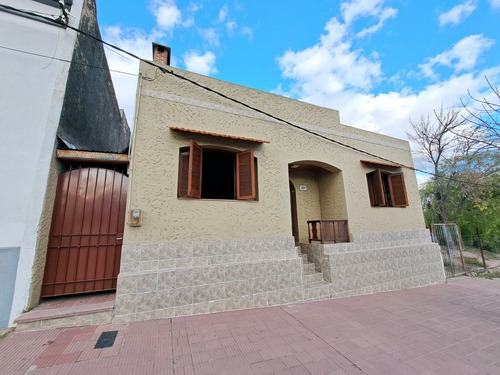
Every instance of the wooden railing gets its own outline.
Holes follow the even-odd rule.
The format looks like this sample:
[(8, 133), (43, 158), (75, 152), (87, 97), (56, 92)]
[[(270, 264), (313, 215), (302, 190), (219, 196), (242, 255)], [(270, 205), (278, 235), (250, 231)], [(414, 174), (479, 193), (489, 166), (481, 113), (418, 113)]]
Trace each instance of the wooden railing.
[(332, 243), (349, 242), (349, 236), (348, 231), (347, 220), (316, 220), (312, 221), (308, 221), (309, 243), (313, 241), (319, 241), (323, 244), (324, 243)]

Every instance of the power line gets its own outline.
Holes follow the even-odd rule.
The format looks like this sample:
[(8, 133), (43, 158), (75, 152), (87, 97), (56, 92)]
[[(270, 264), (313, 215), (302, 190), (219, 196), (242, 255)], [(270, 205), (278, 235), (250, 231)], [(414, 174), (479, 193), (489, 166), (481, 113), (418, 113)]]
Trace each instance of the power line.
[[(31, 12), (21, 10), (5, 5), (0, 5), (0, 7), (13, 11), (27, 14), (63, 26), (92, 39), (104, 45), (112, 48), (156, 68), (165, 74), (169, 74), (177, 78), (188, 82), (207, 91), (252, 110), (300, 130), (320, 138), (351, 150), (357, 152), (385, 161), (400, 167), (406, 167), (405, 165), (358, 148), (336, 140), (306, 128), (300, 126), (289, 121), (273, 115), (250, 105), (228, 96), (220, 92), (177, 73), (153, 62), (142, 58), (132, 53), (117, 46), (107, 42), (93, 35), (78, 28), (62, 22), (61, 19), (54, 19), (36, 14)], [(409, 169), (435, 177), (457, 182), (463, 184), (467, 184), (477, 186), (498, 188), (498, 186), (494, 185), (488, 185), (465, 181), (448, 176), (444, 176), (440, 175), (413, 167), (408, 167)]]
[(137, 77), (138, 74), (122, 71), (114, 69), (107, 68), (100, 66), (83, 63), (73, 60), (64, 59), (32, 52), (27, 51), (14, 48), (0, 45), (0, 48), (3, 49), (12, 51), (29, 55), (50, 59), (68, 63), (72, 63), (78, 65), (97, 69), (104, 70), (108, 70), (117, 73), (129, 75)]

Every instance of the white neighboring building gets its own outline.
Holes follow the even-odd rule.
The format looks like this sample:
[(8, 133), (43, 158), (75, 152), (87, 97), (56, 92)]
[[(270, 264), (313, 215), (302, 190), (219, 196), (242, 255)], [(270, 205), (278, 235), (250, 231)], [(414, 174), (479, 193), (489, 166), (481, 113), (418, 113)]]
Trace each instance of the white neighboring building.
[[(102, 45), (94, 40), (65, 27), (64, 23), (100, 37), (96, 19), (95, 0), (2, 0), (0, 6), (0, 124), (2, 144), (0, 151), (0, 206), (2, 210), (0, 217), (0, 320), (0, 329), (11, 326), (20, 313), (37, 305), (39, 300), (57, 178), (64, 166), (55, 156), (57, 147), (65, 143), (79, 150), (111, 152), (122, 152), (128, 148), (129, 131), (122, 121), (110, 79)], [(61, 24), (48, 21), (41, 17), (61, 18)], [(64, 13), (60, 3), (64, 3)], [(113, 127), (114, 134), (108, 132)], [(108, 145), (115, 142), (114, 148)], [(90, 74), (93, 79), (86, 79)]]
[[(0, 205), (3, 213), (0, 217), (0, 278), (2, 286), (0, 293), (0, 328), (10, 325), (26, 306), (28, 300), (32, 271), (37, 243), (37, 236), (43, 212), (43, 206), (64, 96), (69, 69), (77, 33), (69, 29), (0, 7), (0, 85), (0, 123), (2, 138), (0, 173)], [(3, 0), (1, 4), (49, 16), (62, 14), (58, 1)], [(70, 25), (78, 27), (84, 0), (66, 1)]]

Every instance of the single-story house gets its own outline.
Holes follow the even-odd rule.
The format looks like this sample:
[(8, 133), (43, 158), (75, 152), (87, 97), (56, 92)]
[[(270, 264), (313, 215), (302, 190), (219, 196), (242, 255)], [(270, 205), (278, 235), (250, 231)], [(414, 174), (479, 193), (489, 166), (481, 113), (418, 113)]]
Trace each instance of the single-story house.
[(141, 62), (137, 92), (136, 115), (130, 159), (126, 218), (114, 316), (115, 323), (284, 304), (402, 289), (445, 282), (439, 245), (433, 243), (425, 226), (408, 142), (341, 124), (339, 111), (222, 81), (168, 66), (170, 48), (154, 44), (154, 63)]

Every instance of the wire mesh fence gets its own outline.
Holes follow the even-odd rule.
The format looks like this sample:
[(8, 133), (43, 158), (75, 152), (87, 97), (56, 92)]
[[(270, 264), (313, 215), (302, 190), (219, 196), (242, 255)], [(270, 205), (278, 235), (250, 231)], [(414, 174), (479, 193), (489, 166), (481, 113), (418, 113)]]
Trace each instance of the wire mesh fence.
[(495, 254), (495, 253), (500, 255), (500, 236), (491, 236), (481, 235), (475, 234), (477, 235), (466, 236), (462, 236), (463, 245), (465, 250), (470, 249), (478, 251), (482, 249), (485, 251)]
[(466, 267), (463, 254), (463, 246), (458, 226), (452, 222), (448, 224), (431, 224), (431, 232), (433, 241), (440, 245), (446, 277), (450, 277), (460, 275), (466, 273)]

